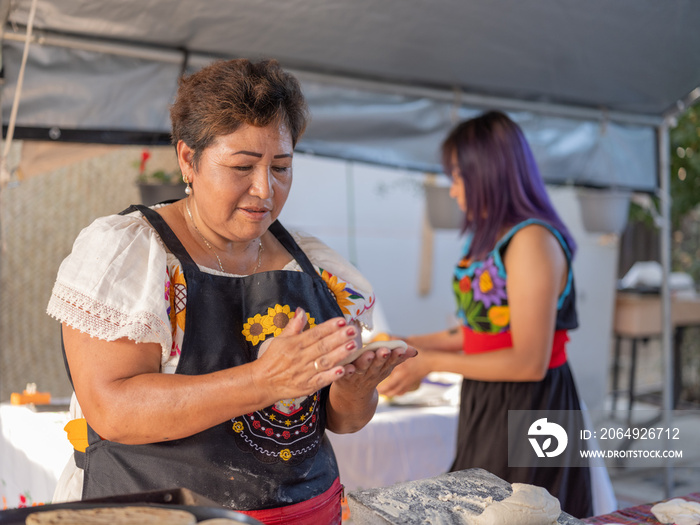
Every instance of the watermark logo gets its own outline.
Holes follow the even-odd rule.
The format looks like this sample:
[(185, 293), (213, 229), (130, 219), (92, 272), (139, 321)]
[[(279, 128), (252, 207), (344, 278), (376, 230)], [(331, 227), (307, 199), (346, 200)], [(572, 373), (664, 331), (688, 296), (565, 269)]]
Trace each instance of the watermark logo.
[[(528, 431), (528, 438), (530, 443), (538, 457), (557, 457), (566, 449), (568, 442), (568, 437), (564, 428), (558, 424), (553, 422), (548, 422), (547, 418), (541, 418), (532, 423)], [(553, 450), (549, 450), (552, 446), (552, 438), (556, 439), (556, 448)]]

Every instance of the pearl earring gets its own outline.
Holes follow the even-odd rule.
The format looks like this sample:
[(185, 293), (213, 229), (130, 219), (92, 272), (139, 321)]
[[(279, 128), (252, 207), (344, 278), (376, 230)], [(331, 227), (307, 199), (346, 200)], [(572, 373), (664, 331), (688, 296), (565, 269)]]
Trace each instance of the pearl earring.
[(184, 181), (187, 185), (187, 188), (186, 186), (185, 191), (186, 195), (190, 195), (192, 193), (192, 189), (190, 185), (190, 181), (189, 180), (185, 178), (184, 173), (183, 175), (183, 183)]

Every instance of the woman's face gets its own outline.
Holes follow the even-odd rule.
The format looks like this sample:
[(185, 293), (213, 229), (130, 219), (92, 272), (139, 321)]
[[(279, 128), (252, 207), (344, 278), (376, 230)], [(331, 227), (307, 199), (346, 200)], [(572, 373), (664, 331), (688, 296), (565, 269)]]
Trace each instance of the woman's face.
[(199, 215), (210, 233), (232, 242), (246, 242), (260, 237), (278, 217), (287, 199), (292, 184), (292, 166), (293, 148), (291, 135), (284, 124), (276, 123), (263, 127), (245, 125), (229, 135), (221, 136), (209, 147), (203, 151), (196, 171), (190, 169), (189, 175)]
[(449, 194), (457, 203), (462, 212), (466, 213), (467, 209), (465, 192), (464, 181), (460, 174), (456, 152), (452, 152), (452, 173), (451, 171), (452, 182), (450, 189)]

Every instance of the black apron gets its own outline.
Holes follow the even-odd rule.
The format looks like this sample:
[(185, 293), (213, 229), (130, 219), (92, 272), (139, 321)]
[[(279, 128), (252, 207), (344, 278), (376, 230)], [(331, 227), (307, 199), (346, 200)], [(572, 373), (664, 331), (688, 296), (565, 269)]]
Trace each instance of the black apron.
[[(177, 487), (190, 489), (227, 507), (242, 510), (273, 508), (301, 502), (323, 493), (338, 476), (338, 467), (330, 443), (325, 435), (326, 409), (329, 386), (310, 396), (293, 400), (283, 400), (270, 407), (235, 418), (192, 436), (172, 441), (141, 445), (126, 445), (103, 440), (88, 426), (89, 446), (84, 454), (76, 453), (76, 463), (84, 469), (83, 499)], [(121, 213), (126, 214), (138, 209), (154, 227), (168, 248), (181, 262), (187, 286), (185, 333), (176, 373), (192, 375), (204, 374), (254, 361), (262, 340), (256, 337), (262, 325), (259, 321), (267, 316), (268, 325), (275, 315), (278, 324), (287, 322), (278, 315), (283, 307), (289, 306), (291, 313), (301, 306), (310, 316), (309, 326), (343, 315), (333, 294), (288, 232), (276, 221), (269, 229), (299, 264), (304, 271), (271, 271), (240, 277), (214, 275), (200, 271), (171, 229), (158, 213), (144, 206), (135, 205)]]

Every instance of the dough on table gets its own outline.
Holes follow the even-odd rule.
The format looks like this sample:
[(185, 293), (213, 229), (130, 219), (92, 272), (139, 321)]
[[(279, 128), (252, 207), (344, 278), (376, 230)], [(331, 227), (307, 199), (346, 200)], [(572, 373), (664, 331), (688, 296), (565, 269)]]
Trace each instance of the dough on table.
[(474, 519), (474, 523), (480, 525), (546, 525), (555, 524), (561, 513), (560, 502), (555, 498), (544, 488), (528, 484), (512, 483), (513, 493), (506, 499), (492, 503), (478, 516)]
[(123, 506), (119, 507), (98, 507), (86, 509), (60, 509), (30, 513), (25, 520), (26, 525), (195, 525), (197, 520), (195, 515), (185, 510), (140, 506)]
[(675, 498), (652, 506), (651, 510), (658, 521), (665, 524), (688, 525), (696, 525), (700, 524), (700, 503), (686, 500), (679, 498)]

